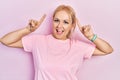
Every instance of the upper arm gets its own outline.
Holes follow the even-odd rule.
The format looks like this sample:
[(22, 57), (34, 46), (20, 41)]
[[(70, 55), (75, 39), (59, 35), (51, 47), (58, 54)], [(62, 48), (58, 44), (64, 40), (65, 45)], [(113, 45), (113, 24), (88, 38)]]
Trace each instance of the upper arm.
[(7, 46), (11, 47), (18, 48), (23, 48), (22, 40), (19, 40), (19, 41), (12, 43)]

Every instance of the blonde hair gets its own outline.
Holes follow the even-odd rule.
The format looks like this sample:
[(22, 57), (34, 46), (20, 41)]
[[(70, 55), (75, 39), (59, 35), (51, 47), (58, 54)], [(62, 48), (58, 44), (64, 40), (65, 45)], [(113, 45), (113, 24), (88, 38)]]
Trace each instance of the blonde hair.
[(73, 32), (75, 28), (76, 24), (76, 17), (74, 9), (70, 6), (66, 5), (61, 5), (59, 6), (55, 9), (55, 10), (53, 14), (53, 18), (54, 18), (56, 13), (60, 11), (64, 11), (63, 10), (67, 12), (70, 16), (72, 20), (72, 22), (73, 30), (68, 33), (67, 37), (68, 37), (72, 34), (70, 33)]

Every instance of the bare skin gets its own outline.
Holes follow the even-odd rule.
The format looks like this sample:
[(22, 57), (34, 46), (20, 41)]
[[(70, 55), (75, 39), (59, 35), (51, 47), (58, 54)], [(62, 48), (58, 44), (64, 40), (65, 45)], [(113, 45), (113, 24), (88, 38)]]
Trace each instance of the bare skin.
[[(7, 46), (12, 47), (19, 48), (23, 48), (22, 42), (21, 38), (22, 40), (22, 36), (23, 38), (24, 36), (29, 34), (34, 31), (40, 26), (44, 19), (45, 19), (46, 15), (44, 14), (41, 18), (41, 19), (37, 21), (38, 20), (30, 20), (28, 24), (25, 28), (14, 31), (7, 34), (1, 38), (0, 37), (0, 42)], [(14, 37), (13, 38), (13, 36), (14, 36)]]
[[(93, 54), (94, 55), (105, 55), (113, 52), (113, 49), (109, 43), (102, 39), (98, 37), (97, 37), (94, 42), (94, 43), (96, 46), (96, 48)], [(93, 30), (92, 31), (91, 25), (86, 25), (82, 26), (78, 20), (77, 18), (77, 24), (79, 28), (79, 29), (86, 38), (90, 40), (92, 39), (94, 35)]]
[[(7, 46), (12, 47), (19, 48), (23, 48), (22, 41), (21, 39), (26, 35), (27, 35), (34, 31), (40, 26), (44, 19), (45, 19), (46, 15), (43, 15), (41, 19), (37, 21), (38, 20), (30, 20), (28, 25), (25, 28), (14, 31), (7, 34), (1, 38), (0, 37), (0, 42)], [(53, 29), (56, 30), (56, 28), (58, 32), (57, 34), (55, 30), (53, 33), (54, 37), (58, 39), (64, 40), (68, 38), (66, 37), (68, 32), (72, 29), (71, 18), (64, 12), (59, 12), (59, 14), (56, 14), (55, 19), (52, 20), (56, 20), (56, 19), (60, 21), (56, 22), (53, 22)], [(93, 55), (104, 55), (109, 54), (113, 52), (113, 49), (109, 43), (98, 37), (97, 37), (94, 42), (94, 43), (96, 46), (95, 51), (94, 49)], [(79, 28), (79, 29), (87, 39), (91, 40), (94, 34), (92, 30), (90, 25), (86, 25), (82, 26), (81, 25), (77, 19), (77, 24)], [(66, 24), (66, 22), (65, 22), (66, 27), (67, 25), (67, 29), (64, 25), (64, 21), (68, 21), (67, 22), (69, 22), (69, 24)], [(61, 13), (66, 16), (63, 17), (58, 17), (61, 16)]]

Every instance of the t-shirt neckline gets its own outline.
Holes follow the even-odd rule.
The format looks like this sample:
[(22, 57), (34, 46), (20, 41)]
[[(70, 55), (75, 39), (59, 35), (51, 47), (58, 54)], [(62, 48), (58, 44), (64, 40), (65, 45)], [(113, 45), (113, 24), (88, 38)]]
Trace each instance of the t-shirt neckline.
[(65, 43), (70, 41), (70, 39), (63, 40), (57, 39), (51, 34), (49, 36), (53, 39), (61, 43)]

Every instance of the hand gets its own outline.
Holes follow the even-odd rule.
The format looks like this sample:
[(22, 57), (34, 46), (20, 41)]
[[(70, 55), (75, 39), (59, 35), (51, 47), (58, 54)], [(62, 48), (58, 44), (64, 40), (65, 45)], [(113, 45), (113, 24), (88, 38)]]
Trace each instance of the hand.
[(94, 34), (92, 30), (91, 25), (86, 25), (82, 26), (78, 20), (77, 18), (76, 22), (77, 20), (77, 24), (79, 28), (79, 29), (85, 37), (89, 39), (90, 40), (93, 38)]
[(27, 30), (28, 28), (30, 32), (32, 32), (36, 30), (41, 24), (45, 18), (47, 16), (44, 14), (39, 21), (31, 19), (29, 22), (29, 25), (28, 23)]

